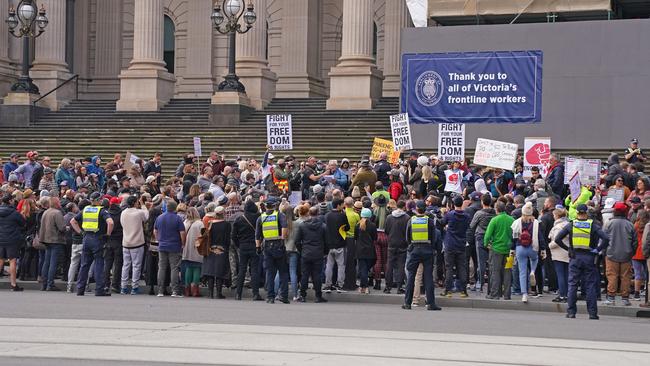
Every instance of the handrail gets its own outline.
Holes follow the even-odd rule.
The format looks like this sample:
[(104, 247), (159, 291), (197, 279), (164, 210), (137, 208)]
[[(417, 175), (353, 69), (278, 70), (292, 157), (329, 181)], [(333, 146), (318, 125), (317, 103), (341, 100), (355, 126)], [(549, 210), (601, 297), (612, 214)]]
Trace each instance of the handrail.
[(78, 99), (78, 80), (79, 76), (80, 75), (76, 74), (71, 77), (63, 82), (59, 85), (50, 91), (38, 98), (38, 99), (34, 100), (33, 105), (35, 106), (37, 102), (38, 102), (54, 92), (59, 89), (73, 80), (77, 79), (77, 83), (75, 99)]

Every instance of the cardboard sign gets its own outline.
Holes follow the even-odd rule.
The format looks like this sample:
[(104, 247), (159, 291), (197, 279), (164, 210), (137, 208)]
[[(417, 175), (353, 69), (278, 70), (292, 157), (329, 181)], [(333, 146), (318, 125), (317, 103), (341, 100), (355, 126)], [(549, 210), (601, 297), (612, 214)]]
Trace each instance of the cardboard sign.
[(572, 157), (566, 157), (564, 166), (565, 170), (565, 184), (569, 184), (569, 179), (577, 172), (579, 172), (581, 181), (583, 185), (597, 186), (599, 184), (600, 178), (601, 161), (597, 159), (583, 159)]
[(129, 169), (134, 165), (135, 165), (137, 160), (140, 159), (139, 157), (132, 153), (127, 151), (124, 162), (124, 168), (128, 170)]
[(569, 182), (569, 188), (572, 201), (572, 202), (576, 201), (579, 197), (581, 192), (582, 184), (581, 185), (580, 175), (576, 172)]
[(402, 150), (409, 150), (413, 149), (410, 127), (409, 121), (408, 114), (404, 113), (390, 116), (392, 136), (394, 145), (394, 149), (397, 151)]
[(463, 162), (465, 149), (465, 124), (453, 123), (439, 123), (438, 144), (438, 159), (442, 161), (458, 161)]
[(518, 145), (510, 143), (493, 140), (478, 138), (476, 145), (476, 150), (474, 158), (474, 164), (497, 168), (508, 170), (514, 170), (514, 168), (517, 156)]
[(534, 166), (538, 167), (540, 172), (544, 178), (547, 174), (547, 170), (551, 152), (551, 141), (550, 137), (526, 137), (524, 141), (524, 158), (523, 177), (528, 178), (532, 176), (531, 170)]
[(197, 158), (198, 157), (202, 156), (202, 148), (201, 141), (200, 137), (195, 137), (193, 138), (194, 154)]
[(610, 198), (608, 197), (614, 198), (615, 202), (624, 202), (625, 192), (624, 188), (616, 188), (612, 187), (608, 189), (607, 197)]
[(374, 138), (374, 141), (372, 149), (370, 158), (374, 161), (380, 160), (380, 154), (385, 151), (388, 155), (388, 161), (391, 165), (395, 164), (399, 161), (400, 151), (395, 151), (394, 146), (392, 141), (384, 139), (378, 138)]
[(293, 150), (292, 129), (292, 120), (291, 115), (267, 115), (267, 143), (270, 150)]

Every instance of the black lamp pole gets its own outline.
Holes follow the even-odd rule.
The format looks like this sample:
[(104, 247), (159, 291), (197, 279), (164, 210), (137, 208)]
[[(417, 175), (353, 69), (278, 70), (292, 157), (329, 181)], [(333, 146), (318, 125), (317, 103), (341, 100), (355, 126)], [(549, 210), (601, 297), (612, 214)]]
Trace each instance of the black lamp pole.
[[(252, 27), (256, 20), (256, 16), (253, 4), (251, 0), (244, 9), (244, 0), (217, 0), (211, 17), (216, 30), (220, 33), (228, 36), (229, 53), (228, 58), (228, 73), (218, 87), (218, 91), (236, 91), (241, 93), (245, 93), (245, 87), (241, 83), (236, 73), (235, 55), (236, 51), (236, 33), (242, 34), (248, 32)], [(242, 30), (242, 26), (238, 21), (243, 17), (246, 28)]]
[(44, 6), (37, 11), (37, 5), (35, 0), (21, 0), (16, 9), (12, 7), (9, 10), (9, 15), (5, 22), (8, 24), (10, 34), (18, 38), (23, 38), (23, 48), (22, 71), (20, 76), (16, 83), (12, 84), (11, 91), (18, 92), (22, 92), (39, 94), (38, 86), (34, 85), (29, 75), (30, 63), (30, 53), (29, 51), (31, 38), (36, 38), (42, 34), (48, 23)]

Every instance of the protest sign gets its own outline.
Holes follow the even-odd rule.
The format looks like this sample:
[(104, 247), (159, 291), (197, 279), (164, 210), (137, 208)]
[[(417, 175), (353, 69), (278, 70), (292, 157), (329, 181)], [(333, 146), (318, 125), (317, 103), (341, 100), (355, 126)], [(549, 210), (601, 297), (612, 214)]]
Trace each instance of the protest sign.
[(547, 169), (550, 157), (551, 149), (551, 141), (550, 137), (526, 137), (524, 141), (524, 160), (523, 175), (526, 179), (532, 176), (531, 170), (534, 166), (538, 167), (542, 176), (545, 177), (547, 173)]
[(129, 169), (134, 165), (135, 165), (137, 160), (140, 159), (139, 157), (132, 153), (127, 151), (126, 156), (124, 162), (124, 168), (128, 170)]
[(600, 175), (601, 161), (597, 159), (583, 159), (572, 157), (566, 157), (564, 166), (565, 170), (565, 184), (569, 184), (569, 179), (574, 175), (576, 171), (579, 172), (581, 183), (585, 185), (598, 186), (600, 179)]
[(381, 152), (386, 152), (388, 155), (388, 162), (391, 164), (396, 164), (399, 160), (400, 152), (394, 150), (394, 146), (392, 141), (384, 139), (378, 138), (374, 138), (371, 154), (370, 158), (374, 161), (379, 161)]
[(400, 112), (409, 114), (411, 123), (438, 123), (442, 122), (485, 123), (491, 122), (506, 123), (540, 122), (542, 109), (542, 70), (543, 52), (538, 50), (518, 51), (454, 52), (444, 53), (408, 53), (402, 55), (401, 93), (401, 101)]
[(270, 150), (293, 150), (292, 131), (292, 120), (291, 115), (267, 115), (267, 143)]
[(572, 200), (572, 201), (576, 201), (579, 197), (581, 192), (582, 185), (580, 180), (580, 176), (577, 171), (571, 179), (570, 177), (569, 186), (570, 193)]
[(465, 140), (465, 124), (451, 123), (439, 123), (438, 146), (438, 159), (442, 161), (458, 161), (462, 162), (464, 160)]
[(625, 192), (624, 188), (616, 188), (612, 187), (608, 189), (607, 195), (608, 199), (609, 197), (614, 198), (615, 202), (624, 202)]
[(409, 150), (413, 149), (410, 127), (409, 121), (408, 114), (404, 113), (402, 114), (392, 115), (390, 116), (392, 136), (394, 145), (394, 150), (398, 151), (401, 150)]
[(198, 157), (202, 156), (202, 148), (201, 141), (200, 137), (194, 137), (193, 140), (194, 154), (197, 158)]
[(518, 145), (510, 143), (493, 140), (477, 138), (476, 149), (474, 159), (474, 164), (503, 169), (506, 170), (514, 170), (514, 166), (516, 161)]

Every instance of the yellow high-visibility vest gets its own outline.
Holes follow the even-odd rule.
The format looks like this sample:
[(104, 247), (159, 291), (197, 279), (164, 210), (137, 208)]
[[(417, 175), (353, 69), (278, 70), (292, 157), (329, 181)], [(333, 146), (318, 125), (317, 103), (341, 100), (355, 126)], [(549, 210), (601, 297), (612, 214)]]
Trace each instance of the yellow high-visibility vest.
[(412, 243), (430, 243), (429, 237), (428, 226), (429, 220), (427, 216), (415, 216), (411, 218), (411, 235)]
[(572, 243), (574, 248), (579, 249), (590, 249), (590, 241), (592, 224), (593, 220), (577, 220), (577, 219), (573, 221), (572, 230)]
[(95, 233), (99, 231), (99, 218), (100, 212), (102, 208), (101, 206), (88, 206), (84, 208), (82, 215), (82, 227), (83, 231), (87, 232), (91, 232)]
[(277, 211), (273, 211), (272, 215), (264, 213), (261, 215), (262, 225), (262, 235), (265, 240), (277, 240), (281, 239), (280, 233), (279, 222), (279, 215)]

